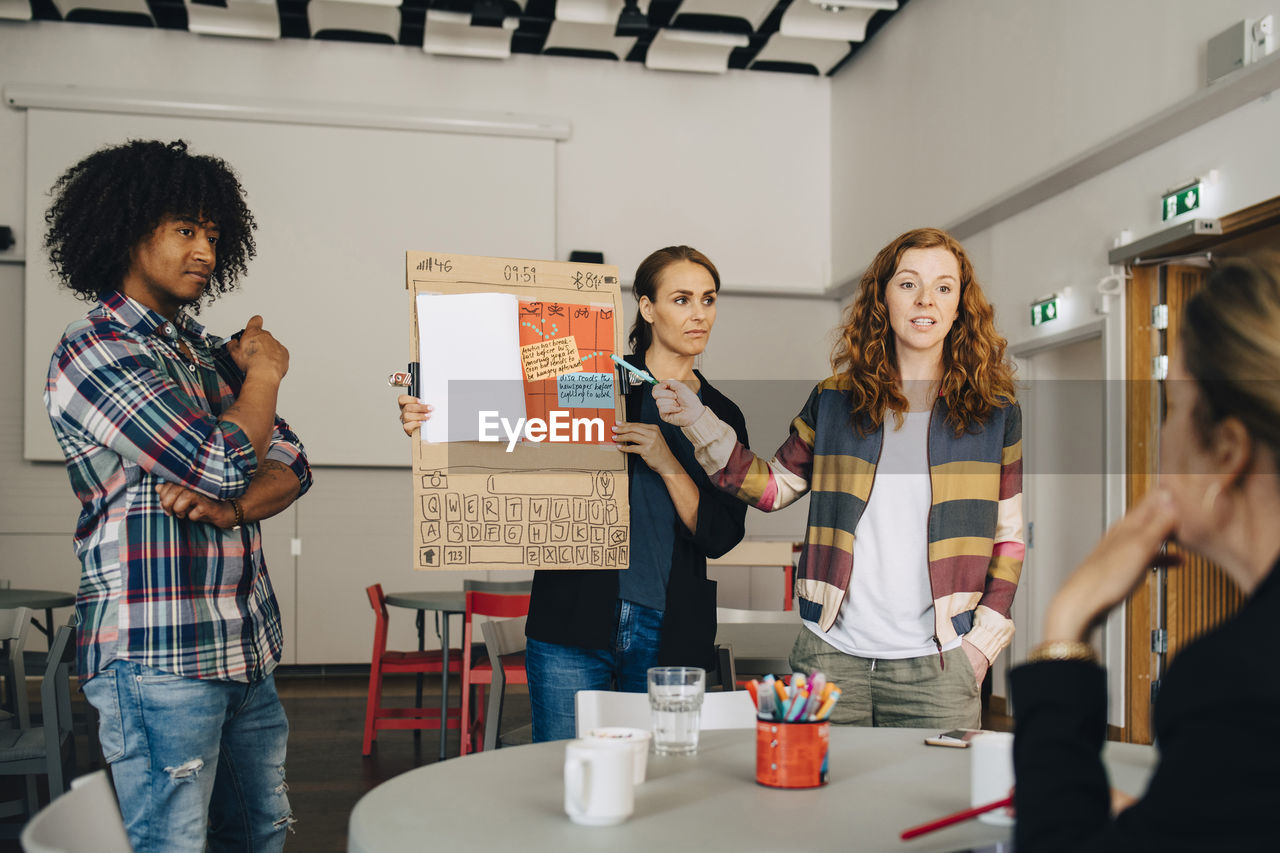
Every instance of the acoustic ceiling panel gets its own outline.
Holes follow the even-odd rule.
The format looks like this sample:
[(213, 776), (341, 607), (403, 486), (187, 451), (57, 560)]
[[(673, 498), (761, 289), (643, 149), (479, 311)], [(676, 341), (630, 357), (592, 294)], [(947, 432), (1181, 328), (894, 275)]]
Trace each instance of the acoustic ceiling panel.
[[(371, 41), (417, 48), (435, 54), (504, 59), (515, 53), (607, 58), (640, 63), (651, 69), (718, 73), (738, 69), (834, 74), (909, 0), (522, 0), (0, 0), (0, 18), (18, 22), (29, 19), (183, 29), (200, 34), (269, 40), (304, 39)], [(811, 41), (830, 41), (831, 47), (810, 46)]]
[(573, 53), (602, 56), (607, 55), (619, 60), (625, 59), (638, 40), (634, 37), (620, 37), (615, 35), (615, 26), (611, 24), (579, 23), (556, 19), (551, 25), (543, 50), (547, 53)]
[(280, 18), (275, 0), (226, 0), (226, 6), (218, 6), (185, 0), (188, 19), (188, 29), (192, 32), (205, 35), (267, 39), (279, 39), (281, 34)]

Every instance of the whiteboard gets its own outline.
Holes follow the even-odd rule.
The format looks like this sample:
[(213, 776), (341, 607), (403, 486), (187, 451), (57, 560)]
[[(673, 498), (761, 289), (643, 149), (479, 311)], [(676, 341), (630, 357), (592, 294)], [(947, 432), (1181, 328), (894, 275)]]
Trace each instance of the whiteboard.
[(552, 259), (555, 251), (555, 141), (547, 139), (30, 108), (27, 117), (26, 298), (24, 388), (24, 456), (30, 460), (62, 461), (41, 397), (51, 354), (66, 325), (84, 314), (87, 306), (57, 284), (42, 246), (49, 189), (66, 168), (99, 147), (135, 139), (186, 139), (194, 153), (221, 156), (237, 171), (258, 224), (257, 253), (237, 292), (220, 298), (196, 317), (213, 334), (226, 335), (241, 328), (254, 312), (291, 351), (290, 370), (281, 387), (278, 410), (301, 437), (313, 465), (408, 466), (409, 451), (395, 415), (397, 390), (385, 384), (388, 373), (403, 369), (409, 357), (410, 300), (405, 287), (405, 251), (436, 250), (470, 254)]

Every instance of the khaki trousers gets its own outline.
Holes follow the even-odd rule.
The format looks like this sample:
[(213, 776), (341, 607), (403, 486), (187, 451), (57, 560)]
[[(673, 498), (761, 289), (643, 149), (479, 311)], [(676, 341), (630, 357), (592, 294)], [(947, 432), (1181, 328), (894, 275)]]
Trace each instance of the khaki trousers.
[(793, 671), (808, 674), (818, 670), (843, 691), (829, 718), (833, 724), (844, 725), (929, 728), (942, 730), (979, 727), (981, 715), (980, 689), (971, 665), (961, 647), (943, 653), (908, 659), (872, 659), (853, 656), (836, 649), (806, 627), (802, 627), (793, 647), (789, 662)]

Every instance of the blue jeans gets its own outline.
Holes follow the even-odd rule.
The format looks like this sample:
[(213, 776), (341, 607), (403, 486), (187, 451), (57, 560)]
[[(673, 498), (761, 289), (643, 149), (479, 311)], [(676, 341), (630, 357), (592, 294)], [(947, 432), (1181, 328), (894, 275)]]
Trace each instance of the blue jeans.
[(100, 741), (112, 775), (129, 839), (136, 853), (202, 853), (207, 839), (210, 851), (281, 851), (293, 819), (286, 791), (284, 763), (289, 726), (271, 676), (251, 684), (186, 678), (118, 659), (82, 686), (87, 699), (100, 714)]
[(624, 692), (647, 692), (647, 670), (656, 664), (664, 612), (623, 600), (616, 602), (613, 645), (608, 649), (592, 649), (548, 643), (529, 638), (526, 644), (526, 667), (532, 716), (533, 740), (537, 742), (575, 737), (575, 695), (580, 690), (618, 690)]

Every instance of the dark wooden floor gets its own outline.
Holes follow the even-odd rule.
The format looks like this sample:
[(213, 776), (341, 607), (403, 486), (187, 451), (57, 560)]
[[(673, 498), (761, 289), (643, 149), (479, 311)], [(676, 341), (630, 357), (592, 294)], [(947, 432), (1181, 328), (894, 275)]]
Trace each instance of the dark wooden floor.
[[(439, 740), (435, 731), (424, 731), (416, 744), (413, 732), (379, 731), (372, 755), (365, 759), (361, 754), (368, 675), (297, 675), (283, 671), (277, 673), (277, 688), (291, 724), (286, 767), (289, 795), (297, 823), (286, 849), (300, 853), (336, 853), (347, 849), (347, 824), (351, 810), (365, 792), (393, 776), (438, 760)], [(522, 686), (511, 686), (504, 712), (504, 731), (528, 722), (528, 694)], [(414, 702), (414, 678), (387, 678), (383, 705), (408, 705)], [(0, 821), (0, 833), (11, 837), (0, 839), (0, 853), (20, 853), (20, 846), (13, 838), (21, 829), (21, 820)], [(0, 802), (20, 795), (20, 780), (10, 777), (0, 782)], [(78, 775), (87, 772), (87, 739), (78, 737)], [(455, 761), (458, 751), (458, 732), (449, 732), (448, 753)], [(439, 703), (439, 687), (428, 684), (424, 703)], [(83, 709), (83, 695), (75, 691), (73, 708)], [(38, 784), (42, 799), (46, 794), (43, 778)], [(457, 690), (452, 688), (454, 706), (458, 701)]]
[[(379, 783), (414, 768), (438, 761), (439, 739), (435, 731), (423, 731), (416, 745), (413, 732), (380, 731), (370, 758), (361, 756), (367, 677), (287, 677), (277, 678), (277, 686), (291, 723), (288, 766), (289, 795), (298, 821), (287, 849), (315, 853), (346, 850), (347, 824), (350, 812), (361, 796)], [(504, 711), (504, 729), (528, 723), (528, 694), (522, 686), (511, 686)], [(414, 680), (410, 678), (389, 681), (384, 691), (384, 705), (412, 705)], [(458, 732), (449, 732), (448, 753), (455, 761), (458, 753)], [(438, 684), (433, 692), (429, 687), (425, 703), (439, 703)], [(455, 689), (452, 703), (459, 701)]]
[[(364, 793), (384, 781), (416, 767), (438, 761), (439, 739), (434, 731), (423, 732), (416, 744), (413, 732), (380, 731), (372, 756), (364, 758), (361, 751), (368, 674), (294, 674), (284, 670), (277, 673), (277, 687), (291, 724), (287, 768), (289, 795), (297, 822), (286, 849), (303, 853), (336, 853), (347, 849), (347, 824), (351, 810)], [(503, 731), (528, 723), (528, 697), (524, 686), (511, 686), (505, 708)], [(413, 703), (414, 681), (412, 677), (388, 679), (384, 692), (384, 705), (405, 705)], [(990, 713), (983, 718), (985, 727), (1008, 731), (1011, 719)], [(16, 780), (10, 777), (0, 789), (0, 801), (17, 795)], [(86, 772), (87, 743), (83, 737), (78, 739), (79, 773)], [(0, 853), (21, 853), (16, 840), (0, 840)], [(450, 760), (457, 760), (458, 734), (451, 731), (448, 745)], [(0, 822), (0, 833), (17, 834), (21, 821)], [(439, 703), (439, 689), (428, 684), (424, 702)], [(77, 691), (73, 694), (76, 709), (83, 708), (83, 696)], [(424, 839), (424, 850), (431, 846)], [(458, 701), (455, 687), (453, 703)]]

